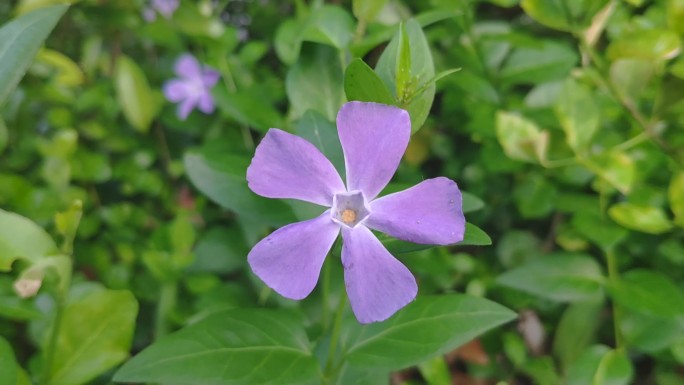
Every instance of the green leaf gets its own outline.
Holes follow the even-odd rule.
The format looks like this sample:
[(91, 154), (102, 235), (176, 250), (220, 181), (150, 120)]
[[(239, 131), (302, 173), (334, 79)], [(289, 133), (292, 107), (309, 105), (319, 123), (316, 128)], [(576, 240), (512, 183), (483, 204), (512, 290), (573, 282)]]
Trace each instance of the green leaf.
[(355, 17), (361, 21), (366, 22), (370, 22), (374, 21), (384, 6), (387, 2), (387, 0), (352, 0), (352, 11)]
[(648, 60), (652, 60), (657, 62), (671, 59), (678, 55), (681, 49), (679, 37), (674, 31), (668, 30), (649, 29), (647, 30), (640, 30), (625, 34), (618, 40), (611, 42), (607, 49), (607, 56), (612, 60), (616, 60), (622, 58), (631, 58)]
[(610, 69), (610, 79), (617, 92), (625, 99), (635, 103), (647, 87), (655, 71), (653, 63), (649, 60), (637, 59), (619, 59), (612, 63)]
[(321, 113), (329, 120), (334, 121), (338, 111), (343, 101), (343, 74), (338, 53), (335, 49), (327, 46), (314, 44), (307, 44), (303, 48), (298, 60), (288, 71), (286, 79), (286, 92), (291, 105), (291, 114), (293, 119), (300, 118), (308, 109), (313, 109)]
[(601, 268), (595, 260), (589, 256), (581, 254), (554, 254), (537, 258), (519, 267), (504, 273), (497, 278), (496, 282), (500, 285), (512, 288), (554, 301), (561, 302), (574, 302), (595, 300), (603, 296), (603, 286), (604, 278), (601, 272)]
[(313, 10), (309, 17), (308, 26), (303, 35), (303, 39), (309, 41), (330, 45), (340, 50), (344, 49), (351, 42), (354, 31), (354, 22), (350, 14), (344, 9), (338, 6), (329, 5), (325, 5)]
[(496, 131), (497, 137), (507, 156), (516, 160), (535, 163), (542, 162), (546, 156), (546, 150), (548, 143), (548, 133), (542, 130), (533, 122), (523, 117), (516, 114), (503, 111), (498, 111), (496, 117)]
[(152, 382), (171, 385), (202, 384), (224, 385), (295, 384), (319, 384), (318, 365), (310, 350), (310, 345), (301, 320), (289, 313), (263, 309), (241, 309), (217, 312), (192, 325), (159, 340), (144, 350), (128, 362), (115, 374), (114, 381), (131, 383)]
[(612, 206), (608, 211), (609, 216), (616, 222), (626, 228), (637, 231), (653, 234), (659, 234), (667, 232), (672, 229), (672, 224), (667, 217), (662, 209), (657, 207), (638, 205), (626, 202), (622, 202)]
[(559, 358), (563, 368), (567, 370), (580, 356), (585, 349), (593, 342), (597, 331), (601, 323), (601, 313), (604, 305), (603, 301), (593, 301), (589, 302), (579, 302), (569, 305), (563, 314), (558, 325), (554, 336), (553, 345), (553, 352), (555, 356)]
[(249, 250), (243, 241), (243, 237), (237, 228), (233, 227), (228, 228), (224, 227), (214, 227), (205, 232), (203, 236), (197, 243), (193, 252), (195, 259), (192, 264), (187, 269), (192, 272), (209, 272), (219, 274), (233, 273), (241, 269), (245, 266), (246, 256)]
[(358, 385), (390, 385), (390, 373), (386, 370), (369, 370), (366, 368), (356, 368), (345, 363), (344, 363), (334, 383), (334, 385), (347, 385), (351, 384)]
[(456, 245), (464, 246), (466, 245), (481, 246), (486, 246), (492, 244), (491, 238), (484, 231), (478, 227), (470, 223), (466, 223), (464, 239)]
[(428, 385), (451, 385), (452, 383), (451, 374), (448, 366), (443, 356), (438, 356), (418, 364), (418, 368), (423, 378), (424, 378)]
[(4, 338), (0, 336), (0, 385), (17, 385), (18, 377), (19, 368), (11, 345)]
[(336, 125), (330, 121), (320, 113), (314, 110), (307, 110), (297, 123), (296, 130), (296, 134), (304, 138), (316, 146), (331, 162), (335, 167), (340, 175), (345, 175), (344, 168), (344, 157), (342, 147), (339, 138)]
[(626, 385), (630, 383), (632, 377), (633, 371), (631, 364), (624, 351), (612, 350), (604, 345), (595, 345), (585, 351), (580, 358), (570, 369), (566, 378), (566, 385)]
[(349, 101), (357, 100), (360, 101), (381, 103), (391, 105), (395, 104), (393, 96), (379, 77), (362, 59), (356, 57), (349, 65), (345, 71), (344, 86), (346, 96)]
[(610, 249), (626, 238), (628, 231), (609, 220), (599, 213), (591, 211), (580, 211), (574, 215), (571, 222), (574, 228), (583, 236), (604, 250)]
[(462, 198), (462, 209), (464, 213), (468, 213), (482, 209), (485, 205), (484, 201), (472, 194), (461, 190)]
[(17, 259), (21, 258), (26, 259), (34, 263), (40, 259), (56, 252), (57, 248), (53, 240), (44, 230), (28, 219), (17, 214), (5, 211), (0, 209), (0, 271), (10, 271), (13, 262)]
[(85, 383), (109, 370), (125, 360), (130, 349), (138, 308), (137, 299), (128, 291), (99, 290), (90, 292), (86, 296), (68, 304), (64, 310), (56, 346), (56, 354), (50, 371), (48, 385), (77, 385)]
[[(433, 102), (435, 93), (435, 83), (429, 83), (435, 76), (434, 64), (430, 47), (419, 23), (415, 19), (410, 19), (402, 25), (383, 52), (377, 63), (375, 70), (385, 85), (397, 98), (401, 107), (407, 109), (411, 117), (412, 129), (413, 134), (420, 129), (427, 118)], [(398, 80), (402, 80), (402, 85), (397, 84)], [(430, 84), (426, 87), (422, 87), (426, 84)], [(402, 73), (397, 72), (400, 68)], [(408, 73), (404, 72), (408, 68)], [(409, 51), (410, 55), (405, 51)]]
[(540, 23), (552, 28), (565, 31), (579, 30), (589, 25), (593, 16), (603, 7), (607, 0), (574, 0), (570, 1), (564, 0), (521, 0), (521, 6), (529, 16)]
[(114, 76), (115, 83), (118, 101), (128, 122), (139, 131), (145, 133), (149, 130), (150, 125), (158, 112), (159, 106), (149, 85), (145, 74), (134, 60), (122, 54), (118, 59), (116, 64)]
[(523, 218), (539, 218), (547, 215), (554, 209), (557, 195), (557, 190), (554, 184), (550, 183), (547, 178), (539, 174), (531, 174), (514, 187), (513, 196), (517, 207)]
[(191, 150), (186, 152), (184, 158), (185, 169), (192, 183), (203, 193), (212, 200), (223, 207), (233, 211), (251, 221), (274, 226), (281, 226), (294, 221), (293, 213), (289, 206), (280, 200), (266, 199), (255, 194), (248, 188), (246, 178), (246, 171), (250, 162), (248, 158), (234, 154), (222, 148), (206, 148), (199, 150)]
[(500, 71), (500, 76), (503, 83), (508, 84), (539, 84), (561, 79), (565, 79), (578, 62), (578, 56), (575, 50), (560, 42), (552, 40), (542, 40), (535, 44), (528, 46), (516, 48), (507, 59)]
[[(385, 247), (390, 253), (395, 255), (423, 250), (435, 247), (435, 245), (427, 244), (418, 244), (393, 238), (383, 233), (376, 234)], [(492, 244), (491, 238), (480, 228), (470, 223), (466, 223), (464, 239), (460, 242), (456, 243), (457, 246), (486, 246)]]
[(269, 103), (265, 103), (262, 97), (249, 92), (230, 92), (222, 82), (212, 89), (212, 93), (215, 98), (217, 107), (226, 116), (246, 126), (252, 127), (264, 133), (270, 128), (282, 126), (282, 120), (278, 111)]
[(684, 227), (684, 170), (672, 176), (668, 190), (668, 196), (671, 210), (674, 214), (674, 223), (681, 227)]
[(500, 305), (481, 298), (462, 295), (449, 294), (449, 295), (419, 297), (416, 301), (408, 305), (387, 321), (363, 326), (353, 323), (346, 336), (347, 356), (349, 364), (358, 367), (368, 367), (388, 369), (401, 369), (450, 351), (486, 332), (515, 318), (516, 314)]
[(0, 106), (17, 85), (27, 70), (36, 54), (51, 31), (68, 8), (68, 5), (57, 5), (40, 9), (21, 16), (0, 27)]
[(592, 157), (585, 165), (593, 171), (600, 177), (622, 193), (627, 194), (631, 191), (635, 181), (636, 173), (634, 160), (627, 154), (623, 152), (611, 151)]
[(573, 80), (567, 80), (557, 100), (555, 107), (555, 113), (560, 122), (562, 127), (565, 132), (568, 145), (577, 152), (586, 152), (594, 135), (599, 128), (600, 118), (600, 112), (594, 99), (591, 91), (585, 86)]
[(684, 317), (684, 294), (681, 289), (664, 274), (654, 271), (642, 269), (632, 270), (623, 275), (620, 280), (610, 285), (610, 290), (613, 300), (621, 305), (634, 311), (658, 317), (669, 318), (680, 318)]
[(684, 317), (675, 318), (659, 317), (632, 310), (631, 308), (622, 307), (620, 321), (616, 327), (619, 327), (623, 335), (626, 345), (638, 351), (653, 354), (672, 346), (684, 335)]

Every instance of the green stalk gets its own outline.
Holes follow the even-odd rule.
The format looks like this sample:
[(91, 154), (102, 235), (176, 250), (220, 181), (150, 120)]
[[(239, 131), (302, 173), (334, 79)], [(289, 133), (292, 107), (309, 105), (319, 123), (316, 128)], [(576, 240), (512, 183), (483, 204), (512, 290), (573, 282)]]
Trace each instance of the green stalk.
[(324, 372), (324, 380), (326, 384), (330, 384), (334, 377), (335, 367), (334, 362), (340, 335), (343, 316), (347, 302), (347, 298), (345, 293), (342, 293), (336, 312), (336, 315), (332, 331), (328, 354)]

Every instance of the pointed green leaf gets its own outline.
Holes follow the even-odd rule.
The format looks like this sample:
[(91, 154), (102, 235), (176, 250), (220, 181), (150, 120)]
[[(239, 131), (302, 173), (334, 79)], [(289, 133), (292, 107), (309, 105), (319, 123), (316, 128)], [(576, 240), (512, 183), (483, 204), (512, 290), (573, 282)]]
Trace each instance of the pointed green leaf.
[(603, 297), (603, 285), (604, 279), (599, 264), (590, 256), (579, 254), (555, 254), (537, 258), (517, 268), (506, 272), (497, 278), (497, 284), (512, 288), (558, 302), (571, 302), (593, 300)]
[(566, 379), (566, 385), (627, 385), (630, 383), (633, 373), (632, 365), (624, 351), (612, 350), (604, 345), (595, 345), (586, 350), (579, 359), (569, 370)]
[(218, 385), (319, 384), (318, 365), (310, 350), (310, 345), (301, 320), (289, 313), (263, 309), (241, 309), (216, 312), (198, 322), (165, 337), (154, 343), (128, 362), (115, 374), (114, 381), (130, 383), (152, 382), (171, 385), (204, 384)]
[(507, 156), (516, 160), (537, 163), (545, 159), (548, 142), (548, 134), (540, 129), (535, 123), (523, 117), (516, 114), (503, 111), (498, 111), (496, 117), (496, 131), (497, 137)]
[(566, 139), (569, 146), (577, 152), (582, 152), (586, 151), (594, 135), (599, 128), (600, 118), (600, 112), (590, 90), (585, 86), (573, 80), (567, 80), (558, 97), (555, 107), (555, 113), (566, 135)]
[(294, 221), (292, 211), (287, 204), (279, 200), (262, 198), (254, 193), (248, 188), (246, 178), (246, 171), (250, 162), (249, 158), (233, 154), (220, 148), (192, 150), (186, 152), (184, 158), (185, 169), (191, 182), (203, 193), (212, 200), (220, 205), (237, 213), (250, 221), (276, 226), (281, 226)]
[(57, 5), (40, 9), (21, 16), (0, 27), (0, 106), (23, 77), (34, 57), (51, 31), (68, 8), (68, 5)]
[(401, 369), (452, 350), (495, 327), (499, 326), (514, 319), (517, 315), (507, 308), (485, 299), (471, 296), (450, 294), (450, 295), (420, 297), (388, 320), (381, 323), (366, 325), (351, 324), (346, 336), (347, 358), (352, 366), (394, 369)]
[(623, 275), (621, 280), (611, 284), (610, 291), (614, 300), (622, 305), (634, 311), (658, 317), (669, 318), (684, 318), (684, 293), (670, 278), (663, 274), (658, 272), (644, 269), (639, 269), (630, 271)]
[(151, 123), (157, 113), (159, 108), (158, 104), (150, 87), (145, 74), (132, 58), (122, 55), (117, 60), (114, 76), (115, 83), (118, 101), (126, 118), (131, 125), (139, 131), (144, 133), (148, 131)]
[(345, 71), (344, 87), (348, 101), (360, 101), (381, 103), (390, 105), (395, 104), (395, 100), (385, 85), (376, 73), (360, 58), (355, 58), (349, 65)]

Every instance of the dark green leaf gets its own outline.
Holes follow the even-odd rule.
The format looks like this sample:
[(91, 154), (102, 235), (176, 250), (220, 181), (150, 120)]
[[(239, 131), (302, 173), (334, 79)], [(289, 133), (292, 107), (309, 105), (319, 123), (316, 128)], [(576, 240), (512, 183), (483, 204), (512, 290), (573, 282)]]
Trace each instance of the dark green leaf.
[(341, 175), (345, 175), (344, 170), (344, 157), (343, 152), (335, 124), (330, 121), (320, 113), (314, 110), (307, 110), (297, 123), (296, 130), (296, 134), (306, 139), (317, 147), (332, 163)]
[(555, 332), (553, 344), (553, 354), (559, 358), (563, 368), (567, 370), (579, 357), (582, 353), (594, 340), (596, 332), (601, 323), (601, 313), (603, 309), (603, 301), (596, 301), (592, 302), (581, 302), (570, 304), (564, 312)]
[(343, 87), (343, 73), (338, 52), (334, 48), (317, 44), (307, 44), (303, 48), (298, 60), (289, 70), (286, 79), (286, 90), (291, 106), (291, 114), (293, 118), (300, 118), (308, 109), (313, 109), (323, 114), (329, 120), (334, 120), (343, 101), (344, 92)]
[(659, 272), (642, 269), (630, 271), (623, 275), (621, 279), (610, 286), (610, 291), (614, 300), (620, 304), (637, 312), (658, 317), (669, 318), (679, 318), (684, 317), (684, 294), (680, 288), (665, 275)]
[(481, 298), (451, 294), (449, 295), (420, 297), (385, 322), (362, 326), (355, 323), (346, 334), (347, 358), (350, 364), (359, 367), (367, 367), (393, 369), (401, 369), (452, 350), (493, 328), (510, 321), (516, 317), (515, 313), (497, 304)]
[(589, 256), (580, 254), (555, 254), (537, 258), (528, 263), (507, 272), (497, 278), (497, 284), (516, 289), (558, 302), (572, 302), (599, 299), (602, 295), (604, 278), (601, 273), (601, 269), (597, 262)]
[(0, 385), (16, 385), (17, 383), (19, 368), (11, 345), (2, 337), (0, 337)]
[(67, 9), (68, 5), (56, 5), (37, 10), (21, 16), (0, 28), (0, 106), (16, 86), (24, 75), (42, 44)]
[(232, 119), (242, 124), (256, 129), (264, 133), (270, 128), (278, 127), (282, 127), (282, 121), (279, 113), (273, 106), (265, 102), (260, 96), (247, 92), (231, 92), (220, 82), (212, 91), (218, 107), (223, 114)]
[(263, 198), (255, 194), (248, 188), (246, 178), (246, 170), (250, 162), (248, 158), (218, 149), (205, 149), (187, 151), (184, 157), (185, 169), (192, 183), (202, 192), (215, 202), (222, 206), (235, 212), (249, 220), (277, 226), (281, 226), (295, 220), (290, 208), (282, 201)]
[(394, 98), (385, 85), (375, 72), (360, 58), (356, 58), (350, 63), (345, 72), (344, 86), (347, 99), (351, 101), (355, 100), (367, 102), (374, 102), (386, 104), (395, 104)]
[(566, 385), (625, 385), (629, 384), (633, 373), (632, 365), (624, 351), (612, 350), (605, 346), (601, 345), (596, 345), (586, 350), (580, 358), (570, 369), (566, 378)]
[(171, 385), (203, 384), (210, 385), (309, 384), (319, 383), (318, 365), (310, 350), (310, 345), (300, 319), (289, 313), (262, 309), (242, 309), (217, 312), (196, 323), (165, 337), (154, 343), (124, 365), (115, 375), (114, 381), (131, 383), (153, 382)]
[(565, 44), (559, 42), (547, 40), (543, 40), (532, 46), (516, 48), (506, 61), (501, 70), (500, 74), (502, 81), (508, 84), (516, 84), (520, 83), (529, 84), (539, 84), (551, 81), (565, 78), (576, 64), (578, 60), (578, 56), (576, 52)]

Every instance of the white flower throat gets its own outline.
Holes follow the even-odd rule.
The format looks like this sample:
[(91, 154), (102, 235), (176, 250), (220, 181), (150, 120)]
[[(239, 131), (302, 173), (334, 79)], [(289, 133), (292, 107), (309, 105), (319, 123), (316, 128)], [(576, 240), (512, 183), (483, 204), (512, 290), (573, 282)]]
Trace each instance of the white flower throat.
[(361, 191), (351, 191), (353, 192), (335, 194), (333, 198), (333, 202), (331, 210), (331, 218), (336, 222), (344, 226), (352, 228), (365, 220), (370, 214), (370, 210), (363, 194)]

